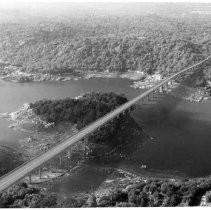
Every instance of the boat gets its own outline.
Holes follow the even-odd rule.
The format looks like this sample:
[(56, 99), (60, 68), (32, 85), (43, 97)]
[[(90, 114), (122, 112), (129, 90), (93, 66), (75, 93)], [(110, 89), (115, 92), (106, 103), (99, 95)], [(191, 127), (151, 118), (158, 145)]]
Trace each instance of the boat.
[(149, 168), (147, 166), (147, 165), (142, 164), (141, 167), (143, 169)]
[(151, 142), (152, 141), (156, 141), (157, 140), (153, 137), (150, 137)]

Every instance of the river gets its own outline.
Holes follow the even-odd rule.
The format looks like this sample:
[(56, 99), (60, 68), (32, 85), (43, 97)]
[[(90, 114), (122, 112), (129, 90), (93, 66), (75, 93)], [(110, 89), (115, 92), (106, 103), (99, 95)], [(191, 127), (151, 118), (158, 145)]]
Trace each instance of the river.
[[(134, 97), (140, 93), (140, 89), (139, 91), (129, 87), (131, 82), (127, 80), (123, 79), (107, 79), (85, 80), (82, 79), (78, 81), (64, 82), (56, 82), (34, 83), (17, 83), (7, 82), (0, 79), (0, 88), (1, 92), (0, 97), (0, 113), (11, 112), (16, 110), (21, 107), (24, 103), (29, 102), (33, 102), (40, 99), (46, 98), (51, 99), (69, 97), (75, 97), (80, 95), (85, 92), (96, 91), (101, 91), (108, 92), (113, 91), (117, 93), (123, 93), (129, 98)], [(23, 132), (15, 132), (8, 128), (9, 122), (4, 120), (0, 119), (0, 143), (3, 144), (15, 146), (18, 146), (18, 140), (26, 136)]]
[[(211, 174), (211, 154), (210, 150), (211, 144), (211, 101), (206, 101), (199, 103), (193, 103), (177, 99), (170, 96), (161, 96), (149, 104), (138, 107), (133, 113), (134, 118), (141, 124), (145, 131), (149, 133), (154, 138), (150, 141), (146, 142), (138, 153), (130, 154), (148, 166), (147, 171), (163, 173), (162, 172), (176, 173), (191, 177), (206, 176)], [(80, 95), (85, 92), (96, 91), (123, 93), (130, 99), (141, 93), (141, 91), (131, 88), (130, 85), (132, 82), (126, 79), (101, 79), (83, 80), (62, 82), (28, 83), (13, 83), (0, 80), (0, 113), (14, 111), (21, 107), (24, 102), (31, 102), (45, 98), (55, 98), (74, 97)], [(92, 181), (96, 184), (105, 178), (99, 175), (95, 169), (96, 165), (91, 166), (76, 177), (71, 179), (65, 178), (52, 189), (58, 192), (70, 192), (80, 189), (79, 184), (82, 190), (87, 190), (87, 186), (91, 186)], [(22, 132), (14, 131), (8, 128), (9, 122), (4, 119), (0, 119), (0, 145), (10, 146), (15, 148), (19, 148), (19, 140), (28, 136)], [(134, 163), (123, 161), (117, 167), (129, 170), (133, 172), (138, 172), (137, 167)]]

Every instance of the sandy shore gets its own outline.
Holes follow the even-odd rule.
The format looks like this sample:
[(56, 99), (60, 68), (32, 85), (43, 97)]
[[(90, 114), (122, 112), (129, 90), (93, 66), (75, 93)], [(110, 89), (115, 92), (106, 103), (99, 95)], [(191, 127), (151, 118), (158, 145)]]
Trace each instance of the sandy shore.
[(3, 70), (2, 69), (1, 75), (1, 79), (8, 81), (15, 82), (33, 82), (54, 81), (67, 81), (83, 79), (104, 78), (124, 78), (132, 80), (138, 80), (142, 79), (146, 76), (143, 72), (137, 71), (130, 71), (122, 73), (116, 72), (111, 72), (105, 71), (101, 72), (93, 71), (77, 71), (77, 70), (73, 73), (53, 74), (45, 73), (30, 73), (21, 71), (21, 70), (14, 66), (10, 66), (10, 67)]

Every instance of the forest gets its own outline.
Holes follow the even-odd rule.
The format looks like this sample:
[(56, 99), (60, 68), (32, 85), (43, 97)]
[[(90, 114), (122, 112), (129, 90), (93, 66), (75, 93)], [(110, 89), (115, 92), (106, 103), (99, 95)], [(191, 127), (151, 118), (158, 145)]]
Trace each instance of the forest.
[(18, 184), (11, 187), (4, 192), (0, 193), (0, 208), (40, 208), (53, 207), (57, 204), (57, 200), (56, 196), (48, 192), (48, 193), (38, 187), (28, 186), (25, 182)]
[(62, 22), (51, 21), (39, 22), (24, 24), (18, 23), (4, 24), (0, 24), (0, 59), (18, 67), (23, 71), (56, 74), (91, 71), (109, 71), (122, 72), (139, 70), (151, 74), (156, 71), (165, 74), (177, 71), (183, 68), (195, 63), (209, 55), (211, 50), (211, 29), (209, 19), (193, 19), (162, 17), (155, 15), (148, 15), (144, 16), (124, 17), (98, 17), (77, 18)]
[(211, 202), (211, 194), (209, 190), (211, 189), (211, 183), (210, 179), (198, 178), (200, 179), (175, 179), (174, 181), (166, 179), (152, 179), (154, 178), (141, 181), (120, 187), (116, 187), (106, 195), (99, 197), (101, 198), (96, 199), (96, 195), (92, 194), (88, 197), (79, 196), (75, 196), (62, 202), (58, 201), (56, 196), (54, 194), (45, 192), (41, 188), (29, 186), (24, 183), (19, 184), (9, 188), (6, 192), (0, 193), (0, 208), (24, 208), (29, 207), (33, 208), (58, 207), (64, 207), (68, 208), (73, 207), (140, 207), (163, 207), (186, 206), (196, 206), (200, 205), (201, 197), (206, 194), (207, 202)]
[[(127, 186), (122, 188), (118, 187), (113, 190), (108, 196), (104, 196), (97, 202), (93, 197), (91, 202), (89, 203), (89, 207), (106, 207), (110, 206), (121, 207), (159, 207), (188, 206), (195, 206), (200, 205), (201, 198), (205, 193), (211, 189), (211, 183), (210, 179), (186, 179), (177, 180), (177, 179), (173, 181), (164, 179), (152, 179), (144, 181), (140, 181)], [(209, 192), (207, 195), (208, 202), (211, 202), (211, 197)]]

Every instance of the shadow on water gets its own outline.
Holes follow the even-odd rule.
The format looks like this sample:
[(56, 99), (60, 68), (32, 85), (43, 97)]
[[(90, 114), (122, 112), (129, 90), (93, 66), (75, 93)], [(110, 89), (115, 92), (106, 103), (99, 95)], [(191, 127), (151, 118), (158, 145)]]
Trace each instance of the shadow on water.
[[(211, 157), (210, 149), (211, 144), (210, 140), (211, 134), (211, 122), (204, 120), (198, 120), (193, 117), (194, 113), (190, 112), (189, 109), (182, 110), (177, 106), (183, 101), (169, 96), (166, 97), (155, 106), (150, 106), (146, 108), (139, 107), (133, 114), (136, 121), (143, 125), (145, 131), (156, 139), (153, 141), (147, 142), (135, 156), (145, 162), (150, 168), (158, 170), (169, 170), (173, 172), (179, 171), (190, 177), (209, 176), (211, 172), (211, 167), (210, 163)], [(195, 107), (189, 101), (184, 103), (188, 103), (190, 108)]]

